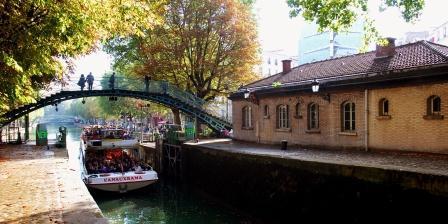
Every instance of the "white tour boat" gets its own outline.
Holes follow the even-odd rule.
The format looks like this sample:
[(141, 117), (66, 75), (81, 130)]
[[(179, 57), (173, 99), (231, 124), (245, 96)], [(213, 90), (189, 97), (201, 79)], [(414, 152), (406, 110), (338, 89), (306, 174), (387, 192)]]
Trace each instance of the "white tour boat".
[(100, 126), (88, 126), (83, 128), (82, 138), (83, 142), (88, 149), (92, 148), (99, 149), (122, 148), (138, 148), (138, 142), (137, 138), (135, 138), (127, 134), (126, 130), (117, 128), (104, 128)]
[[(88, 136), (89, 133), (84, 130), (82, 135), (81, 152), (81, 175), (84, 182), (88, 187), (101, 190), (119, 192), (121, 193), (145, 187), (157, 181), (158, 179), (157, 173), (148, 165), (139, 160), (139, 151), (134, 144), (129, 143), (131, 139), (121, 139), (126, 142), (121, 142), (116, 135), (112, 144), (108, 144), (112, 141), (108, 141), (105, 137), (97, 139), (96, 140), (107, 144), (95, 145)], [(120, 133), (118, 129), (113, 129), (115, 133)], [(108, 129), (98, 133), (107, 133)], [(128, 148), (122, 146), (132, 146)], [(91, 131), (98, 131), (93, 129)], [(92, 137), (95, 135), (89, 135)]]

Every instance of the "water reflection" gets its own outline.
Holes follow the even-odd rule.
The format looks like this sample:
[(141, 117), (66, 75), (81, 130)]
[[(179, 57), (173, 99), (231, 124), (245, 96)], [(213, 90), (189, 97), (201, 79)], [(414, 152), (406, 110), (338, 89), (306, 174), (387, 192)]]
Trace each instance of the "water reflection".
[(201, 193), (188, 188), (188, 186), (182, 186), (162, 181), (149, 187), (123, 195), (99, 192), (93, 192), (93, 195), (103, 214), (109, 219), (111, 223), (183, 223), (187, 224), (214, 223), (218, 224), (233, 223), (252, 223), (248, 218), (239, 214), (231, 208), (225, 207), (218, 202), (201, 194)]

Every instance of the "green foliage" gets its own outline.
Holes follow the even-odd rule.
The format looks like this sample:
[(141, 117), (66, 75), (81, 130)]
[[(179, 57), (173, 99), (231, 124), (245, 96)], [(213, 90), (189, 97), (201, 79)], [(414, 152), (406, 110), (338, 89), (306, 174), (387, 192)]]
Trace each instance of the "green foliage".
[(272, 83), (272, 87), (276, 88), (281, 87), (282, 83), (277, 81)]
[[(365, 35), (364, 33), (365, 46), (372, 41), (379, 41), (382, 39), (373, 25), (373, 20), (368, 15), (368, 0), (286, 0), (290, 8), (291, 6), (290, 16), (294, 17), (301, 14), (306, 21), (314, 21), (319, 27), (319, 31), (332, 30), (336, 32), (345, 31), (352, 26), (354, 22), (361, 18), (365, 21), (364, 26)], [(389, 7), (395, 7), (399, 9), (405, 22), (414, 22), (420, 15), (425, 3), (425, 0), (381, 0), (381, 4), (380, 11), (384, 10)]]
[(253, 1), (229, 0), (170, 0), (164, 5), (166, 10), (159, 16), (164, 19), (161, 23), (145, 31), (144, 36), (130, 36), (126, 38), (115, 38), (109, 41), (105, 47), (107, 52), (114, 55), (115, 62), (114, 66), (117, 70), (127, 74), (143, 76), (150, 75), (153, 80), (165, 80), (206, 100), (211, 100), (218, 96), (223, 96), (235, 90), (242, 84), (248, 83), (257, 78), (253, 66), (259, 61), (256, 24), (250, 10)]
[(101, 1), (93, 0), (38, 1), (30, 0), (13, 1), (9, 0), (0, 0), (0, 112), (4, 112), (19, 105), (31, 102), (38, 97), (38, 91), (47, 88), (50, 82), (60, 80), (72, 71), (70, 58), (89, 53), (103, 40), (112, 36), (142, 35), (142, 30), (147, 29), (158, 21), (154, 15), (153, 11), (162, 10), (163, 1), (105, 0)]

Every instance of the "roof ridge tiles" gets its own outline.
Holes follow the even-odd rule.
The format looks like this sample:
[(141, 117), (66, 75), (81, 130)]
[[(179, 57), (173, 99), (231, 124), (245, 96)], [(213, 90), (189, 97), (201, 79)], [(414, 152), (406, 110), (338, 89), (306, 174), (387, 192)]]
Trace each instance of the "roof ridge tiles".
[(425, 47), (429, 48), (429, 49), (434, 51), (439, 54), (444, 58), (448, 60), (448, 54), (444, 52), (441, 51), (433, 46), (434, 45), (441, 47), (443, 47), (447, 48), (448, 51), (448, 47), (447, 47), (443, 45), (438, 44), (431, 42), (429, 42), (424, 40), (422, 41), (421, 41)]

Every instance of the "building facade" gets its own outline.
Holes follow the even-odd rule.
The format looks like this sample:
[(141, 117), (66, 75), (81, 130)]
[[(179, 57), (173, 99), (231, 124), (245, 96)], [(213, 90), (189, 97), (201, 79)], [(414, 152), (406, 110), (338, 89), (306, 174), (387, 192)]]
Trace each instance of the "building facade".
[[(423, 41), (395, 47), (392, 40), (389, 46), (378, 46), (376, 51), (307, 64), (289, 69), (287, 60), (282, 73), (257, 81), (242, 88), (231, 96), (233, 107), (234, 139), (271, 144), (279, 144), (283, 140), (287, 140), (290, 145), (298, 145), (299, 147), (374, 150), (392, 150), (440, 153), (448, 153), (448, 121), (444, 116), (448, 111), (448, 47)], [(312, 92), (312, 87), (320, 87), (317, 92)]]
[(299, 64), (302, 64), (329, 59), (342, 56), (350, 55), (358, 53), (362, 45), (363, 26), (362, 22), (358, 22), (353, 25), (349, 31), (337, 33), (330, 31), (322, 32), (318, 32), (318, 26), (314, 23), (306, 23), (301, 30), (299, 40)]

